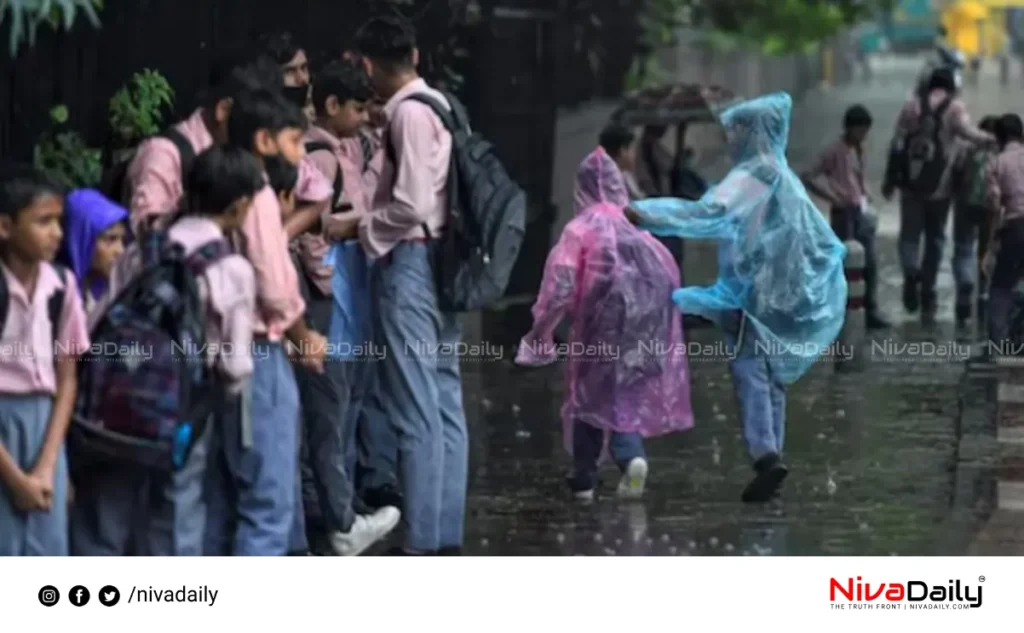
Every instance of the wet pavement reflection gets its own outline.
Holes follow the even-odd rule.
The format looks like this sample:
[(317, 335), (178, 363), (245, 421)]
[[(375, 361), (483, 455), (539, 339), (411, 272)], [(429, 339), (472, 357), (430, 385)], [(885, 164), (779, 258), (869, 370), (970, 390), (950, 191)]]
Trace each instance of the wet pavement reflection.
[[(562, 365), (531, 371), (512, 366), (513, 351), (505, 350), (504, 359), (463, 363), (464, 389), (472, 449), (465, 552), (471, 555), (685, 556), (690, 555), (957, 555), (965, 553), (980, 525), (956, 510), (958, 385), (966, 368), (962, 358), (874, 358), (860, 374), (837, 374), (829, 362), (820, 363), (790, 391), (786, 448), (790, 474), (781, 498), (765, 506), (745, 506), (738, 498), (751, 473), (741, 436), (734, 397), (725, 359), (715, 358), (691, 362), (696, 429), (690, 433), (647, 441), (651, 472), (644, 501), (624, 504), (613, 497), (619, 473), (607, 463), (595, 503), (585, 506), (571, 500), (564, 481), (569, 463), (561, 438)], [(796, 168), (806, 167), (826, 138), (838, 133), (844, 109), (856, 100), (866, 104), (875, 116), (868, 174), (876, 189), (884, 166), (884, 148), (914, 72), (878, 77), (876, 83), (812, 94), (795, 110), (790, 159)], [(894, 205), (882, 205), (879, 245), (882, 283), (880, 301), (897, 322), (893, 330), (876, 337), (891, 343), (970, 341), (970, 334), (955, 332), (948, 303), (937, 325), (926, 329), (899, 306), (901, 275), (896, 262), (896, 210)], [(976, 118), (995, 109), (1009, 109), (1024, 96), (1024, 89), (998, 89), (984, 84), (968, 97)], [(714, 277), (714, 254), (708, 245), (693, 245), (688, 252), (687, 276), (701, 280)], [(687, 339), (711, 345), (720, 340), (713, 328), (688, 331)], [(940, 292), (953, 290), (949, 273), (952, 242), (947, 242)]]

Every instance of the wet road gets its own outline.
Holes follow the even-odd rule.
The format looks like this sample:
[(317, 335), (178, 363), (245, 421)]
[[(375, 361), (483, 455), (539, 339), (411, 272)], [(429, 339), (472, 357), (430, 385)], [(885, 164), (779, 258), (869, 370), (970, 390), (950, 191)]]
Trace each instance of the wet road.
[[(562, 479), (569, 464), (560, 436), (561, 366), (532, 371), (513, 368), (507, 351), (504, 360), (465, 363), (463, 371), (472, 446), (466, 546), (469, 555), (956, 555), (966, 552), (979, 525), (955, 506), (985, 504), (956, 494), (958, 457), (957, 390), (965, 366), (955, 349), (948, 358), (875, 358), (862, 374), (838, 375), (824, 362), (791, 389), (788, 406), (787, 460), (792, 470), (782, 499), (764, 507), (745, 507), (738, 497), (751, 472), (740, 436), (734, 397), (724, 360), (691, 362), (696, 429), (688, 434), (648, 441), (651, 476), (643, 503), (623, 504), (612, 497), (618, 473), (606, 466), (596, 503), (584, 507), (571, 502)], [(800, 101), (794, 115), (790, 159), (796, 168), (806, 167), (823, 144), (839, 133), (842, 113), (852, 103), (861, 102), (872, 111), (876, 124), (868, 146), (868, 177), (877, 198), (889, 135), (918, 66), (914, 63), (878, 68), (871, 84), (860, 83), (812, 94)], [(897, 326), (881, 337), (894, 343), (929, 341), (948, 344), (956, 339), (949, 302), (943, 306), (938, 325), (926, 330), (899, 306), (901, 276), (896, 259), (896, 209), (890, 205), (881, 207), (882, 304)], [(1000, 88), (994, 76), (985, 76), (977, 88), (968, 88), (967, 99), (975, 118), (1024, 103), (1024, 87)], [(714, 265), (707, 249), (696, 248), (687, 252), (700, 268)], [(714, 330), (694, 330), (687, 338), (708, 343), (718, 340)], [(939, 293), (950, 295), (949, 243)], [(696, 276), (714, 276), (711, 268)]]

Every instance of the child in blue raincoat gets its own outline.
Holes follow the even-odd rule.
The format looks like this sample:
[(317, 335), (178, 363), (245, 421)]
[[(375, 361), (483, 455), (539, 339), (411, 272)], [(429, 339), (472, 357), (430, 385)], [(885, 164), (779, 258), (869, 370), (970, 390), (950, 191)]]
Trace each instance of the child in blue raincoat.
[(845, 250), (787, 162), (785, 154), (793, 100), (785, 93), (776, 93), (732, 106), (721, 117), (734, 166), (725, 179), (696, 201), (660, 197), (634, 202), (629, 214), (633, 222), (657, 235), (719, 241), (719, 278), (712, 287), (685, 287), (673, 293), (673, 300), (683, 312), (698, 315), (717, 323), (724, 331), (730, 351), (730, 367), (739, 403), (743, 432), (756, 474), (741, 495), (744, 502), (766, 502), (776, 495), (789, 471), (782, 461), (785, 426), (786, 386), (798, 380), (835, 340), (843, 323), (848, 292), (843, 269)]

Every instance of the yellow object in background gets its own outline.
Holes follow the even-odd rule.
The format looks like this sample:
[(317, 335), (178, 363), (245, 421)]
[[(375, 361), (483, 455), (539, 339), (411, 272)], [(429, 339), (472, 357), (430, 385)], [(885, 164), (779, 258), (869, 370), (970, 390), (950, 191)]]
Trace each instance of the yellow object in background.
[(950, 4), (942, 13), (941, 21), (947, 30), (949, 43), (968, 56), (994, 57), (1003, 54), (1008, 43), (1006, 8), (1024, 7), (1024, 0), (967, 0)]

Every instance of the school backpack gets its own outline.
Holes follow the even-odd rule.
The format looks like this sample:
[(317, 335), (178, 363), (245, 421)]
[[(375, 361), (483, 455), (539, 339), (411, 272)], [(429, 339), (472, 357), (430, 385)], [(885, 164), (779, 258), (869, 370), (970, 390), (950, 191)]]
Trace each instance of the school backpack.
[(197, 281), (209, 266), (233, 252), (227, 240), (221, 238), (207, 243), (186, 257), (183, 247), (170, 241), (165, 230), (148, 231), (140, 245), (144, 270), (113, 300), (91, 332), (92, 351), (79, 365), (79, 390), (68, 444), (78, 469), (84, 463), (125, 463), (167, 473), (184, 467), (194, 442), (201, 437), (223, 394), (220, 376), (207, 365), (204, 306)]
[[(64, 266), (54, 263), (49, 263), (54, 269), (64, 287), (57, 289), (50, 297), (47, 302), (47, 312), (52, 334), (51, 340), (57, 341), (58, 328), (66, 294), (66, 287), (68, 270)], [(0, 336), (2, 336), (8, 314), (10, 302), (10, 294), (5, 274), (0, 273)]]
[[(451, 111), (429, 95), (418, 93), (405, 98), (428, 105), (452, 136), (452, 152), (447, 185), (448, 211), (444, 234), (438, 238), (440, 242), (436, 265), (439, 304), (442, 310), (449, 312), (468, 312), (488, 307), (503, 298), (524, 240), (527, 202), (525, 192), (509, 175), (489, 142), (471, 130), (465, 108), (453, 95), (442, 93), (451, 106)], [(397, 173), (398, 163), (395, 149), (389, 134), (387, 151)], [(431, 236), (427, 226), (423, 226), (426, 236)]]
[(907, 191), (922, 198), (931, 198), (937, 191), (948, 164), (948, 156), (941, 138), (942, 119), (952, 102), (952, 96), (948, 97), (933, 110), (927, 95), (922, 95), (920, 102), (920, 115), (917, 129), (907, 137), (905, 148), (905, 186)]
[(964, 175), (962, 187), (962, 202), (972, 207), (984, 207), (986, 203), (986, 191), (984, 174), (990, 153), (982, 149), (973, 149), (966, 158), (964, 168)]
[[(106, 196), (112, 200), (118, 201), (126, 207), (130, 207), (131, 201), (130, 183), (128, 177), (128, 171), (137, 151), (137, 147), (126, 156), (117, 161), (104, 172), (100, 189)], [(181, 172), (183, 183), (196, 156), (191, 142), (179, 131), (173, 126), (149, 138), (163, 138), (170, 141), (175, 145), (181, 159)]]

